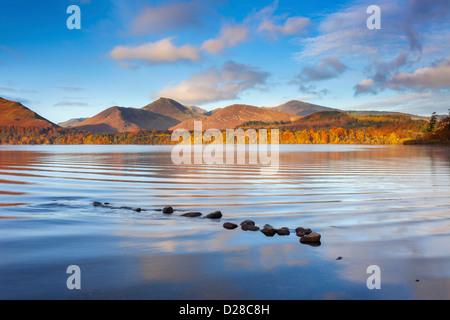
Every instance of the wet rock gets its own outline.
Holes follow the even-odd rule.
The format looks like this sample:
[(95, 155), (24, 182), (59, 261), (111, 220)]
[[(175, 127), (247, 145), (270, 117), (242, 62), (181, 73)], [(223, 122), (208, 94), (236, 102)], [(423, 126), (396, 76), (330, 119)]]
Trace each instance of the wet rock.
[(306, 235), (311, 233), (312, 231), (312, 230), (308, 228), (299, 227), (295, 229), (297, 236), (298, 234), (302, 234)]
[(241, 227), (242, 230), (247, 231), (258, 231), (259, 229), (260, 228), (254, 225), (251, 225), (243, 224)]
[(213, 219), (218, 219), (222, 218), (222, 213), (219, 211), (214, 211), (216, 212), (209, 213), (206, 217), (206, 218)]
[(198, 212), (190, 212), (183, 214), (180, 216), (187, 217), (197, 217), (202, 216), (202, 213)]
[(141, 212), (143, 210), (140, 208), (135, 209), (136, 212)]
[(307, 234), (304, 232), (298, 232), (295, 234), (299, 237), (303, 237)]
[(93, 203), (94, 208), (95, 207), (99, 207), (99, 206), (103, 207), (104, 205), (101, 203), (96, 201), (94, 202)]
[(312, 232), (300, 238), (300, 242), (303, 243), (309, 243), (307, 244), (314, 243), (319, 243), (321, 238), (321, 236), (320, 234), (315, 232)]
[(344, 259), (340, 256), (335, 260), (339, 260), (337, 261)]
[(255, 222), (251, 220), (243, 220), (245, 221), (241, 222), (241, 226), (246, 225), (251, 226), (255, 226)]
[(133, 210), (133, 208), (125, 206), (121, 207), (118, 209), (132, 210)]
[(276, 231), (277, 234), (281, 236), (286, 236), (290, 235), (290, 231), (289, 228), (285, 227), (283, 227), (277, 230)]
[(259, 229), (260, 228), (256, 226), (254, 221), (250, 220), (244, 220), (241, 224), (241, 229), (245, 231), (258, 231)]
[(163, 208), (162, 212), (165, 214), (172, 214), (174, 211), (172, 207), (171, 206), (167, 206)]
[(231, 229), (229, 230), (235, 229), (239, 226), (233, 223), (227, 222), (223, 224), (223, 227), (226, 229)]
[(269, 237), (273, 237), (277, 232), (276, 228), (275, 230), (271, 225), (266, 224), (263, 228), (263, 229), (260, 230), (263, 234)]

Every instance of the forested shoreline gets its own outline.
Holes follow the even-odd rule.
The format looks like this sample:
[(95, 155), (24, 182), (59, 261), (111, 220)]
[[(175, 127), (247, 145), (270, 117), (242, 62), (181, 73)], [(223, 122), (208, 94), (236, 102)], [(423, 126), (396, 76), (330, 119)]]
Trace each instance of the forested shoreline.
[[(259, 129), (266, 128), (279, 130), (279, 144), (359, 144), (382, 145), (417, 144), (450, 144), (450, 116), (438, 121), (434, 118), (429, 122), (421, 120), (413, 120), (408, 117), (389, 116), (349, 117), (335, 117), (334, 113), (319, 113), (299, 122), (286, 124), (282, 123), (272, 124), (254, 123), (242, 125), (235, 129), (238, 137), (250, 133), (249, 129), (254, 129), (258, 140)], [(125, 144), (168, 145), (180, 143), (172, 140), (172, 130), (143, 130), (136, 132), (112, 133), (93, 133), (72, 128), (52, 127), (47, 128), (27, 127), (11, 127), (0, 127), (0, 144), (5, 145), (69, 145), (94, 144), (103, 145), (112, 144), (116, 145)], [(191, 142), (194, 143), (195, 135), (199, 139), (204, 139), (191, 132)], [(223, 143), (226, 143), (226, 130), (221, 130), (223, 137)], [(247, 144), (249, 140), (247, 136), (246, 140)]]

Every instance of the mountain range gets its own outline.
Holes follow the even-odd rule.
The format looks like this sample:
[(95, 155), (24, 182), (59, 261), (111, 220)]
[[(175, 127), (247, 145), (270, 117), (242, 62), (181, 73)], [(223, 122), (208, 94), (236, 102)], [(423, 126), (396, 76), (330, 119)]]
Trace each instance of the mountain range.
[[(366, 115), (393, 114), (400, 114), (396, 112), (364, 111), (346, 111), (312, 104), (300, 101), (293, 100), (273, 108), (259, 107), (249, 105), (237, 104), (208, 111), (195, 106), (185, 106), (174, 100), (167, 98), (161, 98), (141, 108), (132, 108), (113, 106), (89, 118), (77, 118), (58, 124), (62, 127), (79, 129), (94, 133), (111, 133), (134, 132), (142, 130), (172, 130), (181, 128), (194, 130), (194, 120), (202, 120), (202, 130), (214, 128), (221, 130), (234, 128), (247, 123), (274, 123), (292, 125), (297, 125), (299, 121), (314, 121), (309, 116), (320, 113), (339, 111), (350, 114), (362, 112)], [(31, 127), (46, 128), (58, 126), (37, 114), (18, 102), (11, 101), (0, 98), (0, 126)], [(420, 118), (427, 118), (423, 117), (414, 116)]]
[(153, 129), (154, 130), (172, 130), (182, 128), (194, 130), (194, 120), (202, 120), (203, 130), (214, 128), (221, 129), (233, 128), (243, 123), (257, 121), (269, 123), (282, 121), (287, 122), (295, 121), (302, 117), (321, 111), (336, 110), (329, 108), (294, 100), (273, 108), (268, 108), (245, 105), (233, 105), (208, 111), (195, 106), (186, 106), (168, 98), (161, 98), (147, 105), (140, 109), (119, 107), (111, 107), (90, 118), (84, 119), (73, 119), (59, 124), (65, 127), (71, 127), (96, 133), (113, 133)]

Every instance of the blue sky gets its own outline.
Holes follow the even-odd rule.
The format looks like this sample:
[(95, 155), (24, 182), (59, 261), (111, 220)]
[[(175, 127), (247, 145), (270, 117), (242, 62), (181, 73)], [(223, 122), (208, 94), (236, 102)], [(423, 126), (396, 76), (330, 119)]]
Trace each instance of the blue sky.
[[(2, 0), (0, 6), (0, 96), (20, 102), (52, 121), (59, 122), (78, 117), (88, 117), (114, 105), (140, 108), (162, 96), (172, 98), (182, 103), (212, 109), (238, 103), (272, 107), (293, 99), (336, 108), (364, 110), (388, 110), (428, 115), (435, 111), (445, 115), (450, 107), (450, 23), (450, 7), (447, 0), (356, 1), (294, 0), (263, 1), (207, 0), (177, 1), (99, 0), (71, 0), (39, 1)], [(69, 30), (65, 23), (71, 15), (65, 11), (73, 3), (81, 9), (81, 30)], [(367, 29), (368, 5), (378, 5), (381, 10), (381, 29)]]

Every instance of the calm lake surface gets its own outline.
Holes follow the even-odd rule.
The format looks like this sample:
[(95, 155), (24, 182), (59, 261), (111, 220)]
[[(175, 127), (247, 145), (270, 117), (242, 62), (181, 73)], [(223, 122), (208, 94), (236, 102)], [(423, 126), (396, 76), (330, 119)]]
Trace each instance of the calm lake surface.
[[(444, 147), (332, 145), (281, 145), (280, 150), (280, 166), (276, 173), (266, 174), (259, 165), (175, 165), (171, 162), (171, 146), (0, 146), (0, 299), (341, 299), (450, 299), (450, 149)], [(267, 237), (260, 232), (223, 229), (222, 224), (227, 221), (237, 223), (250, 218), (260, 226), (270, 224), (275, 227), (308, 227), (322, 235), (321, 246), (303, 245), (296, 235)], [(75, 264), (81, 268), (81, 290), (68, 290), (66, 268)], [(380, 266), (381, 289), (369, 290), (366, 283), (368, 278), (367, 268), (372, 265)], [(186, 211), (199, 211), (206, 214), (220, 209), (224, 216), (220, 221), (179, 216)], [(116, 207), (143, 208), (143, 212), (92, 206), (93, 201), (107, 202)], [(179, 210), (168, 216), (157, 210), (169, 204)]]

